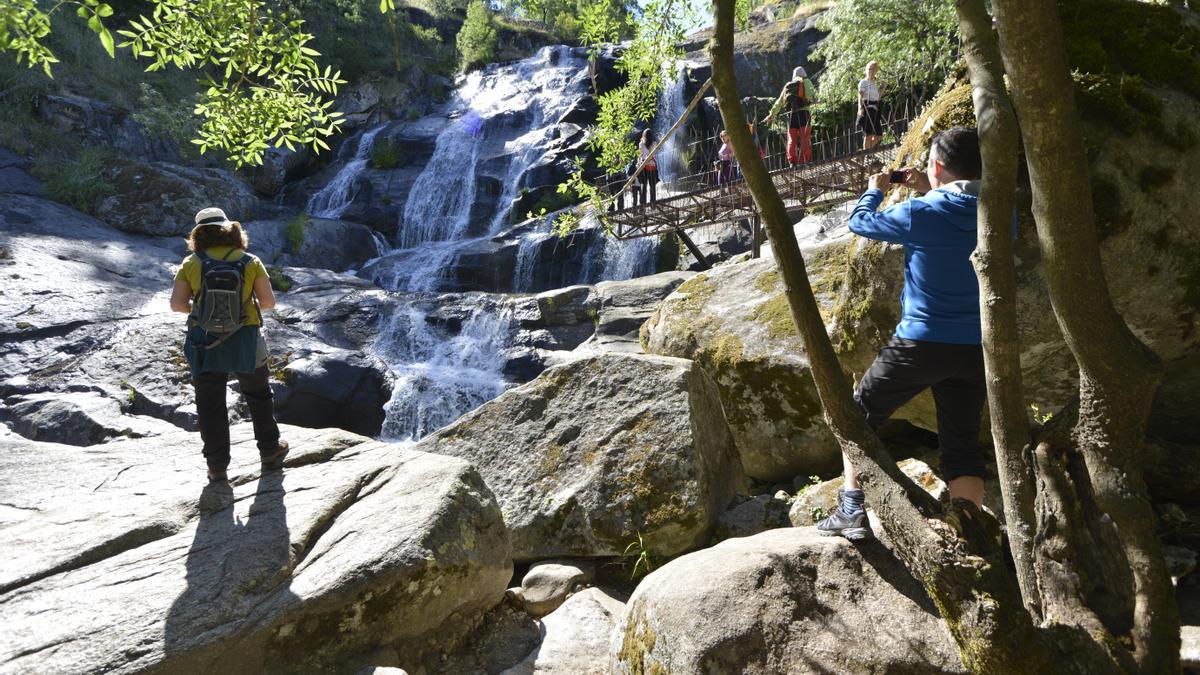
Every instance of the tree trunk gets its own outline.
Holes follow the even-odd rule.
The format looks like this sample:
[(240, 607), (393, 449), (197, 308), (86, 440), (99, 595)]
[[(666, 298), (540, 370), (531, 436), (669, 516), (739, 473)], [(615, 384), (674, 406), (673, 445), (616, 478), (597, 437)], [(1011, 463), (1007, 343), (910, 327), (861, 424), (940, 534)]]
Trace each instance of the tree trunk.
[(1144, 441), (1145, 426), (1161, 367), (1157, 357), (1132, 333), (1114, 308), (1102, 271), (1084, 149), (1056, 4), (1037, 0), (994, 0), (1004, 54), (1024, 138), (1046, 280), (1055, 316), (1080, 369), (1079, 419), (1071, 433), (1074, 450), (1082, 453), (1099, 509), (1114, 521), (1134, 578), (1132, 633), (1138, 667), (1145, 673), (1179, 673), (1179, 619), (1173, 590), (1155, 533), (1156, 523), (1137, 458)]
[(964, 56), (973, 86), (973, 95), (983, 163), (983, 175), (979, 206), (977, 247), (972, 257), (979, 283), (981, 319), (991, 427), (1009, 539), (1019, 586), (1026, 607), (1037, 617), (1041, 617), (1033, 561), (1034, 499), (1035, 492), (1030, 451), (1030, 433), (1024, 403), (1016, 302), (1017, 291), (1012, 239), (1012, 222), (1018, 166), (1018, 125), (1005, 87), (1002, 60), (984, 0), (956, 0)]

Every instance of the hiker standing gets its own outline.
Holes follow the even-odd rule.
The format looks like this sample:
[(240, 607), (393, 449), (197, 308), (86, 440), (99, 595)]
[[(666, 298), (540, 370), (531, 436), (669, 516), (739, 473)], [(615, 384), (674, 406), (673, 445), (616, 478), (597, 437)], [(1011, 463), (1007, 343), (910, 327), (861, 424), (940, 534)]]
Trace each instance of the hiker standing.
[(642, 186), (641, 195), (641, 203), (648, 203), (656, 202), (656, 188), (659, 178), (656, 160), (651, 150), (656, 140), (651, 129), (647, 128), (642, 133), (639, 144), (639, 162), (642, 167), (641, 171), (638, 175), (638, 182)]
[[(949, 488), (950, 496), (983, 504), (985, 470), (979, 447), (980, 417), (987, 393), (982, 349), (978, 281), (969, 258), (976, 246), (977, 210), (981, 164), (977, 130), (957, 126), (932, 137), (926, 173), (907, 168), (905, 185), (922, 194), (878, 213), (886, 189), (891, 185), (889, 172), (873, 176), (849, 219), (849, 229), (862, 237), (903, 245), (905, 255), (901, 321), (857, 387), (854, 398), (871, 427), (877, 429), (893, 412), (926, 389), (931, 387), (936, 407), (940, 453), (939, 469)], [(839, 491), (837, 508), (816, 526), (824, 534), (864, 540), (872, 535), (863, 506), (865, 497), (850, 461), (844, 456), (844, 489)]]
[(881, 98), (881, 90), (876, 78), (879, 64), (875, 61), (870, 61), (866, 66), (864, 79), (860, 80), (857, 87), (858, 99), (858, 109), (856, 123), (856, 128), (864, 134), (863, 143), (864, 150), (875, 147), (880, 141), (882, 137), (882, 125), (880, 108)]
[(783, 89), (768, 115), (763, 119), (763, 123), (770, 124), (780, 110), (786, 106), (788, 113), (788, 140), (786, 148), (789, 165), (805, 164), (812, 161), (811, 138), (811, 116), (808, 108), (817, 102), (815, 87), (807, 76), (804, 68), (798, 66), (793, 71), (793, 78)]
[(735, 156), (732, 146), (729, 141), (727, 130), (722, 130), (719, 135), (722, 144), (718, 150), (716, 166), (716, 182), (718, 186), (723, 186), (733, 181)]
[(229, 424), (226, 403), (226, 385), (231, 374), (237, 378), (252, 419), (254, 433), (264, 470), (278, 469), (289, 448), (282, 439), (273, 412), (273, 395), (268, 381), (267, 348), (261, 332), (261, 309), (274, 308), (275, 300), (267, 272), (261, 260), (245, 251), (249, 240), (239, 222), (229, 221), (221, 208), (207, 208), (198, 212), (187, 242), (190, 252), (176, 275), (170, 302), (172, 311), (188, 314), (184, 352), (192, 373), (198, 421), (210, 482), (226, 481), (230, 454)]

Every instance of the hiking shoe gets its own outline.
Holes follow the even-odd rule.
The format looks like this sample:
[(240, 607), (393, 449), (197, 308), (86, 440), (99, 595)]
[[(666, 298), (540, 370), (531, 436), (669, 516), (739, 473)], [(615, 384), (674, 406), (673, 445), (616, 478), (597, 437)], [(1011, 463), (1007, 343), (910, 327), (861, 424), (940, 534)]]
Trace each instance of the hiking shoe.
[(218, 469), (210, 467), (207, 474), (209, 483), (220, 483), (228, 481), (227, 473), (225, 469)]
[(816, 527), (821, 534), (827, 536), (841, 536), (852, 541), (860, 541), (874, 538), (865, 510), (860, 509), (853, 514), (848, 514), (842, 509), (843, 499), (843, 490), (838, 491), (838, 505), (830, 515), (818, 522)]
[(278, 441), (276, 449), (271, 454), (261, 454), (261, 461), (263, 470), (269, 471), (281, 469), (283, 465), (283, 461), (289, 451), (289, 443), (285, 440)]

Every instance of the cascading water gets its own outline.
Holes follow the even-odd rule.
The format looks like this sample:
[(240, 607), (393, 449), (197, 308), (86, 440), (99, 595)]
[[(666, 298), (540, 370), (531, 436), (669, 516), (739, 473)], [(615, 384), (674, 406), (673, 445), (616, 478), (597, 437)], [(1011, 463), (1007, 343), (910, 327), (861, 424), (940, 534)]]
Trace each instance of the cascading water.
[[(654, 127), (655, 137), (661, 139), (685, 111), (687, 104), (685, 99), (686, 71), (688, 64), (679, 61), (676, 70), (659, 96)], [(665, 182), (672, 181), (686, 175), (688, 171), (683, 160), (683, 155), (687, 142), (683, 126), (665, 140), (656, 158), (661, 180)]]
[(381, 435), (388, 440), (415, 440), (453, 421), (466, 412), (499, 395), (507, 387), (499, 370), (504, 361), (502, 353), (513, 332), (511, 307), (481, 304), (472, 308), (457, 335), (449, 338), (428, 322), (424, 311), (411, 304), (396, 310), (375, 347), (376, 354), (391, 364), (396, 379)]
[(547, 47), (533, 57), (511, 64), (493, 66), (466, 76), (445, 112), (454, 120), (439, 135), (431, 158), (415, 181), (400, 216), (395, 248), (363, 269), (385, 289), (419, 295), (407, 296), (380, 336), (375, 349), (392, 368), (397, 379), (386, 413), (383, 436), (394, 439), (417, 439), (500, 394), (508, 385), (503, 376), (504, 352), (516, 335), (510, 306), (490, 295), (446, 296), (470, 307), (457, 333), (431, 324), (425, 310), (434, 300), (426, 294), (447, 288), (446, 272), (452, 269), (462, 252), (493, 237), (507, 225), (513, 201), (523, 183), (525, 173), (548, 153), (559, 131), (558, 121), (588, 93), (587, 58), (566, 47)]
[(357, 195), (357, 178), (367, 166), (376, 136), (386, 125), (379, 125), (364, 132), (359, 139), (353, 158), (345, 164), (325, 187), (310, 197), (306, 206), (306, 212), (313, 217), (337, 219), (341, 217)]

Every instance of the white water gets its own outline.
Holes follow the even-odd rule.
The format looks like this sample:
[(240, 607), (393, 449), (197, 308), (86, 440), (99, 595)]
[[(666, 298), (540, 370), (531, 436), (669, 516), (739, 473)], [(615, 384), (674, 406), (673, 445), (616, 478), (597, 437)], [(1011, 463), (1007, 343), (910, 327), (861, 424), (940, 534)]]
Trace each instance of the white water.
[[(679, 61), (676, 71), (669, 79), (664, 91), (659, 94), (654, 127), (656, 138), (662, 139), (686, 109), (687, 103), (684, 90), (687, 80), (685, 73), (687, 64)], [(666, 139), (655, 158), (662, 182), (673, 181), (687, 174), (687, 169), (682, 160), (682, 152), (686, 150), (687, 140), (684, 126), (682, 126)]]
[(513, 335), (512, 309), (506, 306), (495, 307), (482, 305), (474, 307), (457, 335), (447, 339), (444, 333), (427, 322), (424, 312), (411, 304), (397, 310), (375, 346), (376, 353), (392, 365), (396, 379), (391, 400), (387, 404), (382, 436), (389, 440), (415, 440), (453, 421), (466, 412), (499, 395), (507, 386), (501, 372), (504, 360), (501, 352)]
[(375, 137), (386, 125), (379, 125), (364, 132), (359, 139), (353, 158), (343, 166), (329, 183), (319, 191), (311, 196), (306, 206), (306, 212), (313, 217), (339, 219), (353, 201), (358, 192), (357, 178), (367, 166)]

